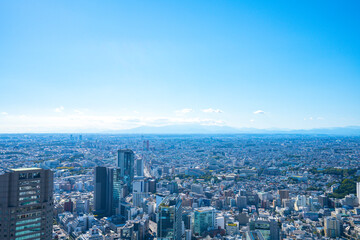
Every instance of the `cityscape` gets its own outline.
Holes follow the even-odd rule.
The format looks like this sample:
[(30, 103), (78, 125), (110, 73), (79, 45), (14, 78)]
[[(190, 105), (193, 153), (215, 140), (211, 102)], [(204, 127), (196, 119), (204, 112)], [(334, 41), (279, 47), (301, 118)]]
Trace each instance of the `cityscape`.
[(0, 0), (0, 240), (348, 240), (360, 240), (360, 1), (315, 0), (131, 0), (77, 1), (17, 0)]
[(360, 190), (360, 136), (300, 135), (263, 135), (259, 134), (219, 135), (174, 135), (48, 134), (3, 134), (0, 141), (1, 191), (1, 235), (3, 239), (114, 239), (298, 239), (328, 239), (332, 238), (357, 239), (360, 234), (360, 210), (359, 206)]

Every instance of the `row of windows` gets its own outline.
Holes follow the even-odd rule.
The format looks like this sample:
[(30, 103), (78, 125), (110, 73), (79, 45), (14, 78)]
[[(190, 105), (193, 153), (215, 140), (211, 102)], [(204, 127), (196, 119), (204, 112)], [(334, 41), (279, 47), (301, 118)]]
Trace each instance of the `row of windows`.
[(21, 186), (35, 184), (39, 184), (40, 182), (40, 180), (29, 180), (25, 181), (20, 181), (19, 184)]
[(20, 191), (27, 190), (33, 190), (40, 189), (40, 186), (38, 185), (34, 185), (36, 186), (20, 186), (19, 189)]
[(17, 215), (17, 218), (20, 219), (32, 217), (41, 216), (41, 212), (33, 212), (35, 213), (21, 214)]
[[(14, 240), (23, 240), (32, 238), (36, 237), (40, 237), (40, 233), (35, 233), (37, 234), (34, 234), (26, 236), (20, 237), (18, 237)], [(40, 238), (36, 238), (39, 240), (40, 240)]]
[(39, 218), (37, 218), (25, 220), (20, 221), (16, 222), (16, 225), (19, 225), (27, 223), (35, 222), (41, 220), (40, 216)]
[(33, 210), (38, 210), (46, 207), (44, 206), (42, 206), (42, 207), (38, 205), (36, 206), (30, 206), (17, 209), (17, 212), (20, 213), (24, 213), (29, 212)]
[(15, 236), (18, 236), (31, 233), (40, 231), (42, 229), (38, 228), (35, 228), (30, 230), (26, 230), (20, 231), (15, 233)]
[(16, 231), (25, 229), (35, 227), (40, 227), (41, 223), (39, 222), (40, 223), (36, 223), (22, 226), (16, 227)]
[(40, 194), (40, 190), (35, 190), (37, 191), (33, 190), (31, 190), (29, 191), (20, 192), (19, 194), (20, 196), (24, 195), (35, 194)]
[(27, 179), (33, 179), (40, 178), (40, 172), (34, 172), (32, 173), (21, 173), (19, 174), (19, 178), (20, 180)]
[(40, 195), (32, 195), (34, 196), (20, 197), (19, 196), (19, 201), (28, 200), (35, 199), (39, 199), (40, 197)]
[(36, 201), (23, 202), (18, 205), (23, 206), (24, 206), (32, 204), (37, 204), (41, 202), (38, 200), (34, 200)]

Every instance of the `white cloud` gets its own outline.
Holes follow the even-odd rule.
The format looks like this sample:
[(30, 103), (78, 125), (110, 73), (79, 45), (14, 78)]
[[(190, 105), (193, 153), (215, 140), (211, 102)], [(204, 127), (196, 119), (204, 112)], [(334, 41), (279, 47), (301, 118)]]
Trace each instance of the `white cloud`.
[(319, 117), (313, 118), (315, 117), (311, 117), (307, 118), (304, 118), (305, 122), (307, 120), (313, 121), (311, 120), (324, 120), (324, 118), (323, 117)]
[(207, 113), (222, 113), (223, 111), (219, 109), (215, 109), (210, 108), (206, 109), (203, 109), (202, 112)]
[(177, 110), (174, 112), (178, 115), (181, 115), (193, 112), (193, 109), (187, 108), (183, 108), (185, 109)]
[(266, 113), (262, 110), (258, 110), (252, 113), (256, 114), (264, 114)]
[(74, 112), (78, 114), (83, 114), (83, 112), (79, 110), (75, 109)]
[(1, 115), (8, 115), (8, 113), (6, 112), (1, 112)]
[(195, 117), (193, 118), (177, 116), (179, 117), (153, 117), (133, 115), (132, 116), (110, 115), (104, 115), (78, 114), (73, 112), (72, 114), (63, 114), (54, 116), (50, 115), (10, 115), (5, 118), (0, 118), (0, 132), (82, 132), (80, 131), (88, 132), (95, 132), (107, 130), (117, 130), (133, 128), (141, 126), (160, 126), (184, 124), (215, 125), (222, 126), (226, 124), (224, 121), (216, 119), (206, 118), (201, 118)]
[(54, 109), (54, 111), (59, 113), (62, 112), (63, 112), (64, 108), (65, 107), (61, 106), (59, 107)]
[(251, 124), (252, 123), (256, 121), (253, 119), (250, 120)]

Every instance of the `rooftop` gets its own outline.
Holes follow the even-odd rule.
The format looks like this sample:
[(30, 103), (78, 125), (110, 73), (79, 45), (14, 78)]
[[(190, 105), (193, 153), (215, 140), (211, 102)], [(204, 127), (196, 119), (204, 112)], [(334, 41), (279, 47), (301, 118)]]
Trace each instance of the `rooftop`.
[(11, 170), (16, 172), (19, 171), (28, 171), (39, 170), (43, 170), (40, 168), (19, 168), (17, 169), (11, 169)]
[(164, 199), (163, 200), (160, 205), (161, 206), (174, 206), (179, 202), (180, 198), (174, 195), (169, 195), (171, 196), (168, 196)]

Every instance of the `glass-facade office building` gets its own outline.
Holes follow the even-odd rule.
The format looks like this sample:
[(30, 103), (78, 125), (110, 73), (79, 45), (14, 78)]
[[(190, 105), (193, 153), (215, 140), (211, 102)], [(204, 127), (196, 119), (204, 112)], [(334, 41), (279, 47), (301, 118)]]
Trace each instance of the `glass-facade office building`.
[(134, 178), (134, 153), (132, 150), (126, 149), (124, 150), (118, 150), (117, 163), (117, 167), (121, 168), (120, 169), (120, 175), (124, 182), (125, 183), (127, 184), (131, 193), (131, 184)]
[(157, 238), (160, 240), (181, 240), (182, 232), (182, 201), (179, 196), (175, 195), (170, 195), (165, 198), (159, 205), (158, 213)]
[(123, 183), (119, 168), (100, 167), (96, 167), (95, 170), (95, 214), (99, 216), (107, 216), (109, 217), (114, 215), (118, 215), (120, 211), (120, 205), (122, 190)]
[(194, 210), (193, 224), (194, 228), (193, 230), (195, 235), (201, 235), (205, 232), (214, 229), (215, 225), (215, 221), (216, 215), (215, 209), (211, 207), (204, 207), (202, 208), (198, 208)]

